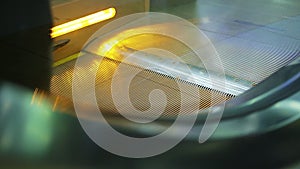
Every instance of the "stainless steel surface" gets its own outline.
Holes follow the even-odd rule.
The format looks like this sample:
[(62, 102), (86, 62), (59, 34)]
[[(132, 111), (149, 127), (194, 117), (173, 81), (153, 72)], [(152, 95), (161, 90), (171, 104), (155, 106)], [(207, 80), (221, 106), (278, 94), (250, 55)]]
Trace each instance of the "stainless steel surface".
[[(176, 78), (155, 72), (151, 70), (130, 65), (122, 65), (129, 71), (124, 73), (129, 74), (136, 71), (140, 72), (131, 82), (129, 93), (128, 92), (132, 104), (139, 110), (145, 111), (150, 107), (148, 97), (150, 92), (155, 89), (161, 89), (167, 95), (168, 103), (167, 107), (162, 115), (166, 118), (175, 118), (180, 108), (181, 95), (183, 95), (187, 98), (195, 99), (199, 102), (191, 102), (187, 104), (199, 105), (199, 109), (204, 109), (212, 106), (211, 103), (212, 95), (215, 95), (217, 98), (214, 104), (222, 102), (232, 97), (233, 96), (229, 94), (211, 90), (202, 86), (193, 85)], [(98, 103), (99, 108), (103, 113), (107, 113), (112, 115), (116, 115), (119, 113), (114, 104), (111, 91), (112, 79), (116, 69), (119, 66), (120, 62), (105, 57), (100, 64), (99, 60), (99, 56), (95, 56), (89, 63), (77, 65), (81, 67), (76, 69), (81, 71), (76, 71), (82, 74), (79, 76), (83, 76), (90, 71), (97, 71), (95, 93)], [(51, 87), (52, 94), (55, 94), (61, 97), (60, 103), (60, 107), (69, 107), (72, 111), (72, 81), (74, 70), (72, 67), (75, 65), (75, 61), (71, 61), (64, 65), (59, 66), (55, 71), (52, 80), (52, 89)], [(126, 81), (126, 77), (123, 74), (113, 77), (121, 80), (117, 85), (123, 85), (122, 81)], [(187, 93), (182, 93), (178, 85), (178, 83), (186, 89)], [(150, 114), (145, 116), (151, 117), (153, 115)], [(192, 93), (196, 90), (200, 93)], [(81, 90), (85, 90), (84, 85)], [(96, 70), (99, 65), (99, 71)], [(85, 93), (89, 95), (94, 93)], [(80, 57), (85, 57), (84, 55)]]
[[(34, 169), (49, 168), (134, 168), (196, 168), (283, 168), (292, 164), (299, 164), (300, 140), (300, 122), (299, 117), (300, 97), (299, 88), (290, 86), (290, 91), (298, 90), (284, 99), (243, 116), (231, 119), (223, 119), (214, 136), (218, 139), (200, 144), (196, 140), (191, 141), (185, 140), (173, 149), (156, 157), (144, 159), (131, 159), (115, 156), (97, 146), (86, 134), (75, 117), (64, 114), (72, 109), (72, 79), (73, 67), (76, 59), (68, 62), (59, 62), (53, 71), (51, 90), (52, 94), (56, 95), (53, 106), (48, 102), (44, 102), (45, 95), (38, 96), (34, 93), (7, 83), (0, 83), (0, 168), (30, 168)], [(190, 20), (207, 34), (223, 59), (225, 70), (228, 76), (256, 83), (262, 82), (273, 73), (278, 73), (280, 68), (288, 64), (292, 67), (299, 66), (299, 28), (300, 2), (296, 0), (226, 0), (199, 0), (191, 3), (185, 3), (179, 6), (165, 9), (164, 11), (178, 15)], [(168, 110), (176, 110), (177, 98), (180, 94), (176, 89), (175, 80), (156, 72), (143, 70), (132, 82), (131, 91), (133, 104), (143, 111), (148, 108), (148, 95), (151, 90), (157, 87), (163, 89), (171, 99)], [(106, 109), (107, 113), (112, 114), (116, 113), (111, 101), (110, 80), (119, 63), (115, 60), (104, 58), (97, 75), (97, 84), (96, 89), (100, 106)], [(155, 122), (151, 125), (132, 125), (117, 118), (114, 126), (122, 126), (118, 130), (127, 134), (128, 130), (135, 131), (135, 135), (143, 137), (148, 134), (159, 133), (166, 128), (167, 124)], [(137, 44), (141, 47), (165, 44), (166, 40), (155, 37), (127, 46), (139, 50)], [(199, 106), (206, 108), (211, 106), (210, 97), (212, 91), (198, 86), (199, 92), (205, 97)], [(286, 82), (276, 90), (289, 88), (289, 71), (277, 77)], [(176, 51), (179, 56), (187, 52), (179, 46), (172, 44), (164, 48)], [(83, 65), (82, 69), (91, 68), (93, 72), (97, 64), (97, 59)], [(193, 138), (197, 138), (201, 123), (189, 134)], [(220, 95), (220, 100), (232, 98), (224, 93), (215, 93)], [(170, 111), (163, 114), (173, 118), (176, 111)], [(248, 106), (254, 106), (258, 98), (254, 98)], [(128, 66), (129, 71), (137, 67)], [(294, 72), (298, 77), (298, 85), (300, 73)], [(241, 111), (244, 109), (239, 109), (235, 112)], [(242, 137), (236, 139), (237, 135)], [(268, 94), (272, 91), (261, 94)]]
[[(227, 91), (218, 91), (229, 96), (236, 96), (262, 81), (270, 75), (299, 57), (300, 41), (296, 27), (300, 27), (299, 19), (300, 11), (298, 7), (300, 5), (298, 1), (291, 3), (284, 3), (277, 1), (264, 1), (266, 5), (257, 5), (259, 1), (237, 3), (241, 1), (232, 1), (228, 2), (218, 1), (209, 1), (199, 0), (194, 2), (167, 9), (165, 11), (185, 18), (196, 25), (204, 32), (214, 45), (222, 61), (225, 72), (227, 77), (228, 87)], [(141, 50), (150, 47), (156, 47), (171, 51), (185, 60), (185, 62), (197, 68), (197, 72), (202, 69), (205, 69), (204, 65), (198, 60), (193, 59), (191, 52), (183, 45), (174, 43), (167, 38), (151, 35), (144, 35), (122, 42), (125, 47), (135, 50)], [(72, 73), (74, 62), (70, 62), (55, 68), (52, 80), (52, 93), (68, 98), (72, 97), (71, 89)], [(101, 83), (110, 80), (118, 65), (112, 61), (104, 61), (98, 71), (100, 78), (96, 79)], [(170, 61), (157, 63), (157, 58), (153, 57), (144, 61), (146, 57), (142, 56), (144, 60), (142, 61), (148, 64), (153, 61), (157, 65), (155, 69), (158, 73), (171, 70)], [(199, 85), (199, 89), (207, 87), (204, 78), (208, 75), (199, 73), (198, 80), (185, 80)], [(153, 83), (153, 81), (147, 76), (140, 76), (136, 83)], [(167, 83), (158, 83), (164, 79), (168, 79), (169, 77), (160, 76), (161, 80), (155, 81), (153, 85), (165, 86), (169, 88), (174, 88)], [(122, 52), (118, 51), (115, 57), (106, 56), (116, 61), (122, 61)], [(141, 107), (143, 107), (148, 104), (147, 100), (139, 102)], [(94, 61), (91, 61), (90, 66), (95, 66)], [(210, 92), (208, 92), (205, 97), (209, 98)], [(139, 94), (137, 94), (135, 99), (139, 100)], [(185, 76), (181, 76), (183, 81)], [(100, 47), (102, 45), (95, 43)], [(109, 107), (113, 105), (111, 105), (105, 104)], [(208, 90), (215, 90), (210, 88)]]
[[(124, 47), (124, 50), (120, 49), (119, 53), (123, 53), (121, 54), (127, 56), (134, 52), (138, 52), (138, 54), (132, 55), (131, 54), (131, 58), (126, 60), (127, 61), (117, 60), (119, 61), (133, 66), (137, 66), (148, 70), (169, 76), (171, 78), (176, 78), (189, 83), (199, 86), (204, 87), (224, 93), (229, 95), (236, 96), (244, 92), (252, 87), (253, 83), (249, 81), (243, 80), (238, 80), (234, 77), (226, 75), (224, 81), (220, 78), (219, 80), (217, 72), (213, 72), (214, 74), (211, 78), (205, 67), (199, 67), (191, 64), (187, 64), (177, 60), (164, 57), (157, 56), (153, 54), (145, 52), (135, 50), (130, 48)], [(224, 88), (224, 82), (227, 85)], [(185, 56), (178, 56), (182, 58)]]

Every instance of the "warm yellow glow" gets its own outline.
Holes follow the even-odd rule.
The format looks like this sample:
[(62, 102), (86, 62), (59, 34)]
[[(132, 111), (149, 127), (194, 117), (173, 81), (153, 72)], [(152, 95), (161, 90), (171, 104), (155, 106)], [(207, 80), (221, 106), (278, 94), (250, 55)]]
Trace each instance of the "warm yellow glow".
[(109, 8), (99, 12), (83, 17), (66, 23), (56, 26), (51, 29), (52, 30), (51, 37), (53, 38), (69, 33), (85, 27), (98, 23), (102, 21), (107, 20), (114, 17), (116, 14), (116, 9), (114, 8)]
[(40, 89), (36, 88), (35, 89), (31, 100), (31, 104), (33, 104), (38, 93), (38, 90)]
[(110, 39), (105, 42), (98, 48), (97, 53), (97, 54), (101, 56), (106, 56), (106, 57), (110, 54), (108, 53), (112, 53), (111, 51), (118, 45), (119, 47), (120, 43), (119, 40), (115, 38), (111, 38), (113, 39)]

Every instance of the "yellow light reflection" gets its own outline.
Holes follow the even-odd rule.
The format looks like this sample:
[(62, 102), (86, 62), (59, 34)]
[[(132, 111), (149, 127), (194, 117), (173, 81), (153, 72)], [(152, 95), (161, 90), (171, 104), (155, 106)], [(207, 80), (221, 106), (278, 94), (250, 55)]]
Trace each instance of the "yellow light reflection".
[[(107, 39), (99, 45), (99, 46), (95, 52), (99, 55), (108, 58), (121, 62), (124, 58), (124, 54), (128, 54), (132, 51), (128, 51), (128, 48), (136, 49), (137, 50), (141, 50), (149, 48), (158, 48), (165, 47), (161, 44), (166, 44), (166, 43), (170, 44), (169, 46), (172, 50), (174, 47), (174, 43), (168, 38), (164, 36), (160, 36), (153, 34), (147, 32), (150, 32), (154, 28), (150, 26), (141, 26), (143, 27), (139, 27), (131, 29), (126, 30), (114, 35), (114, 36)], [(154, 26), (159, 26), (159, 28), (163, 30), (167, 30), (171, 28), (170, 27), (162, 25), (156, 25)], [(178, 46), (181, 47), (180, 50), (182, 46)]]
[(113, 18), (116, 14), (116, 9), (114, 8), (109, 8), (99, 12), (83, 17), (66, 23), (56, 26), (51, 29), (52, 30), (51, 37), (53, 38), (69, 33), (80, 29), (86, 27), (100, 22), (106, 20)]
[(112, 48), (116, 46), (119, 42), (119, 40), (115, 39), (110, 39), (108, 40), (99, 47), (97, 53), (98, 54), (101, 56), (106, 56)]
[(32, 96), (31, 103), (32, 105), (35, 101), (36, 95), (38, 94), (38, 90), (40, 89), (37, 88), (36, 87)]

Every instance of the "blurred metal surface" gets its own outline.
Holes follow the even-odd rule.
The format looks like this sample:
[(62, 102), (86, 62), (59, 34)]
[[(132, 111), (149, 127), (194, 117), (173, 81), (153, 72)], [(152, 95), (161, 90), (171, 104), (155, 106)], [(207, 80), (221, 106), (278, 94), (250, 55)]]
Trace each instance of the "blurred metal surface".
[[(187, 168), (252, 168), (280, 168), (299, 162), (300, 123), (298, 119), (299, 113), (299, 91), (295, 87), (290, 89), (294, 94), (276, 100), (262, 109), (245, 114), (239, 119), (231, 121), (224, 119), (214, 136), (222, 139), (210, 140), (203, 144), (193, 141), (187, 140), (168, 152), (159, 156), (146, 159), (130, 159), (115, 156), (99, 148), (84, 132), (75, 117), (65, 113), (72, 110), (71, 94), (72, 72), (74, 61), (62, 64), (55, 68), (52, 80), (51, 92), (59, 96), (53, 99), (54, 103), (50, 104), (43, 101), (44, 96), (35, 97), (35, 93), (6, 83), (0, 83), (0, 168), (8, 168), (129, 168)], [(233, 76), (259, 83), (290, 63), (296, 67), (298, 62), (291, 62), (299, 57), (299, 2), (295, 0), (288, 1), (280, 0), (258, 0), (248, 1), (234, 0), (228, 1), (214, 0), (209, 1), (201, 0), (164, 10), (186, 18), (199, 26), (213, 42), (224, 61), (227, 74)], [(100, 68), (97, 81), (102, 85), (97, 86), (97, 91), (105, 97), (100, 97), (99, 102), (110, 108), (109, 91), (104, 89), (110, 87), (109, 80), (118, 63), (106, 58)], [(132, 89), (139, 91), (144, 91), (146, 82), (150, 87), (164, 87), (172, 97), (177, 98), (176, 89), (170, 87), (170, 79), (165, 79), (162, 85), (160, 74), (144, 72), (136, 77)], [(127, 133), (131, 127), (146, 135), (144, 131), (165, 129), (158, 126), (154, 129), (149, 126), (140, 126), (136, 128), (120, 121), (117, 118), (118, 130)], [(272, 123), (279, 124), (263, 133), (261, 129)], [(289, 80), (289, 75), (283, 73), (279, 82)], [(139, 98), (146, 102), (145, 97), (136, 97), (136, 105), (139, 106)], [(238, 138), (228, 138), (237, 135), (243, 136)], [(115, 112), (113, 108), (106, 112)], [(238, 108), (234, 113), (243, 110)]]
[[(278, 15), (277, 10), (278, 3), (266, 1), (270, 5), (266, 6), (255, 6), (258, 2), (234, 3), (234, 0), (230, 5), (220, 1), (202, 1), (201, 0), (177, 6), (165, 11), (184, 17), (199, 27), (208, 37), (212, 42), (222, 61), (228, 81), (228, 91), (220, 91), (227, 95), (236, 96), (244, 92), (253, 86), (263, 81), (268, 77), (297, 58), (299, 57), (300, 41), (296, 36), (289, 36), (290, 32), (293, 32), (295, 27), (299, 26), (298, 16), (300, 12), (294, 9), (298, 2), (293, 5), (289, 4), (279, 9), (285, 15)], [(124, 56), (136, 51), (145, 49), (150, 47), (155, 48), (161, 48), (170, 51), (183, 59), (185, 63), (195, 66), (198, 70), (198, 80), (192, 80), (195, 84), (199, 86), (199, 91), (203, 91), (202, 96), (208, 98), (205, 105), (209, 105), (210, 91), (215, 89), (206, 89), (208, 83), (205, 79), (207, 76), (203, 63), (199, 61), (187, 47), (179, 43), (175, 43), (172, 39), (156, 35), (141, 35), (127, 40), (121, 43), (123, 48), (117, 49), (113, 49), (110, 55), (101, 64), (98, 73), (97, 84), (105, 90), (110, 90), (110, 81), (116, 69)], [(175, 89), (171, 82), (173, 78), (162, 76), (167, 74), (158, 75), (162, 72), (168, 72), (172, 75), (172, 60), (167, 57), (146, 54), (137, 57), (136, 61), (141, 67), (145, 64), (152, 64), (157, 73), (155, 81), (148, 75), (143, 75), (136, 80), (132, 85), (133, 90), (138, 90), (136, 84), (140, 84), (148, 86), (165, 87)], [(71, 99), (72, 95), (71, 86), (73, 68), (75, 61), (71, 61), (62, 65), (55, 67), (51, 86), (52, 94), (59, 95)], [(142, 99), (142, 95), (148, 96), (148, 92), (136, 93), (130, 97), (140, 104), (140, 107), (147, 107), (148, 103), (147, 99)], [(86, 69), (95, 69), (96, 58), (86, 65)], [(108, 102), (111, 104), (103, 104), (103, 109), (108, 109), (113, 112), (110, 107), (114, 107), (112, 102)], [(101, 45), (105, 46), (109, 45), (109, 39), (107, 44), (98, 44), (96, 41), (93, 45), (102, 49)], [(254, 11), (244, 9), (246, 5), (255, 7)], [(188, 78), (182, 75), (178, 75), (179, 79), (184, 80)], [(99, 96), (111, 98), (109, 96), (98, 93)], [(105, 101), (111, 99), (100, 99), (99, 103)], [(270, 10), (274, 12), (268, 13), (262, 12)], [(137, 28), (133, 31), (138, 31), (142, 28)], [(173, 67), (179, 69), (178, 64)], [(203, 68), (204, 73), (200, 74)], [(155, 76), (153, 71), (151, 76)], [(127, 77), (117, 77), (125, 79)], [(256, 11), (261, 10), (259, 14)], [(134, 67), (128, 66), (129, 69)], [(173, 28), (169, 28), (171, 32)], [(105, 83), (105, 86), (100, 86)]]
[[(233, 139), (226, 139), (215, 141), (211, 141), (201, 144), (195, 141), (185, 141), (181, 143), (173, 149), (159, 156), (145, 159), (130, 159), (116, 156), (99, 148), (85, 133), (82, 129), (77, 119), (64, 113), (53, 113), (45, 98), (40, 100), (39, 97), (34, 98), (34, 93), (30, 92), (25, 89), (6, 83), (1, 83), (0, 94), (1, 107), (0, 140), (0, 164), (1, 168), (11, 169), (22, 168), (30, 168), (35, 169), (40, 168), (44, 169), (53, 168), (92, 168), (167, 168), (183, 168), (187, 166), (190, 168), (262, 168), (281, 168), (299, 162), (299, 154), (300, 148), (299, 144), (300, 139), (299, 135), (300, 125), (299, 120), (280, 129), (265, 134)], [(283, 114), (287, 111), (299, 107), (299, 92), (286, 101), (288, 102), (292, 101), (296, 107), (282, 110), (278, 109)], [(269, 119), (260, 119), (260, 124), (265, 124)], [(241, 126), (242, 127), (251, 129), (253, 125)], [(235, 128), (230, 132), (238, 132), (240, 128)], [(38, 100), (32, 102), (33, 98)], [(123, 128), (121, 131), (126, 133)]]

